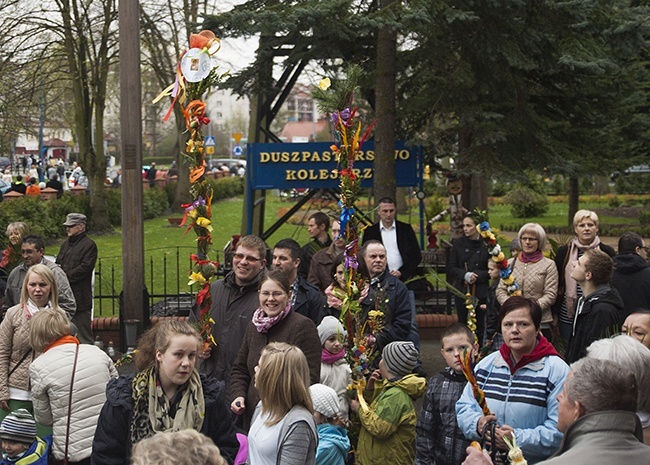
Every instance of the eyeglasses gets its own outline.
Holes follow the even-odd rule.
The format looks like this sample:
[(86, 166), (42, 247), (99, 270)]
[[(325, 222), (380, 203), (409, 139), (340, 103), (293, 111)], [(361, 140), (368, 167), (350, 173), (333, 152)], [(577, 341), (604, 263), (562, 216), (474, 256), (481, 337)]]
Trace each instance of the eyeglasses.
[(272, 297), (277, 299), (278, 298), (287, 293), (280, 291), (271, 291), (273, 292), (266, 291), (260, 291), (259, 293), (262, 297), (267, 298)]
[(240, 253), (236, 253), (232, 256), (237, 260), (241, 260), (240, 261), (245, 259), (246, 261), (254, 263), (262, 260), (263, 259), (247, 255)]

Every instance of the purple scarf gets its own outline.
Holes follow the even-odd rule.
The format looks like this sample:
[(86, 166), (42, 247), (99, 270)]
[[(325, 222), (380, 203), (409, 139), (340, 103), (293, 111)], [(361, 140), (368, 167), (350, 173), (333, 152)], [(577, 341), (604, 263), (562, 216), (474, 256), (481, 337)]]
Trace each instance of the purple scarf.
[(322, 363), (330, 364), (331, 365), (345, 356), (345, 350), (343, 349), (338, 353), (337, 354), (333, 354), (325, 349), (323, 347), (322, 352), (321, 359)]
[(291, 304), (292, 303), (288, 302), (285, 308), (282, 312), (277, 315), (273, 317), (268, 317), (262, 308), (258, 308), (255, 312), (252, 318), (252, 323), (256, 326), (258, 333), (266, 333), (276, 324), (284, 319), (288, 315), (291, 310)]

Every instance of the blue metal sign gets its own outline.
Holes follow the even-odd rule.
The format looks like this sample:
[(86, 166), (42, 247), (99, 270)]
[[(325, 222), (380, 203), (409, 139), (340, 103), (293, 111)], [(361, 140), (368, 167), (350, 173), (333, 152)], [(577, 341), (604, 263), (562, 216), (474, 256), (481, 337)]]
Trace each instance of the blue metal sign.
[(216, 141), (214, 136), (205, 136), (204, 139), (204, 146), (214, 146), (216, 145)]
[(243, 150), (242, 146), (239, 145), (235, 145), (233, 148), (233, 154), (235, 157), (239, 157), (242, 156), (243, 152)]
[[(317, 143), (262, 143), (248, 144), (248, 168), (252, 189), (260, 190), (302, 188), (335, 188), (339, 186), (337, 159), (331, 149), (332, 142), (321, 142)], [(397, 187), (418, 186), (420, 180), (418, 165), (421, 150), (419, 146), (407, 146), (402, 140), (395, 143), (395, 172)], [(367, 141), (363, 146), (354, 163), (355, 174), (360, 177), (362, 187), (372, 187), (374, 170), (373, 165), (375, 157), (374, 148), (374, 141)]]

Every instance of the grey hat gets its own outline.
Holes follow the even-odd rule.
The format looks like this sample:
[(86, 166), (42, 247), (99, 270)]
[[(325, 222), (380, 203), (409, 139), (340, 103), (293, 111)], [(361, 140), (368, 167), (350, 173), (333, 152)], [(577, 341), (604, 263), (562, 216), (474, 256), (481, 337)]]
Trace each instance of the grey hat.
[(413, 343), (409, 341), (397, 341), (389, 344), (382, 350), (382, 357), (389, 372), (398, 377), (402, 377), (412, 372), (416, 365), (418, 360), (419, 354)]
[(328, 338), (334, 334), (341, 335), (345, 338), (347, 334), (342, 324), (336, 317), (332, 316), (325, 316), (320, 323), (317, 328), (318, 333), (320, 340), (322, 346)]
[(37, 435), (36, 424), (33, 416), (25, 409), (17, 409), (5, 417), (0, 426), (0, 438), (11, 441), (30, 444), (34, 441)]
[(323, 384), (317, 383), (309, 387), (310, 394), (312, 399), (314, 410), (325, 416), (327, 418), (333, 418), (337, 416), (340, 410), (338, 397), (336, 391), (332, 388)]
[(67, 218), (65, 223), (62, 224), (65, 226), (73, 226), (84, 223), (85, 225), (87, 218), (85, 215), (78, 213), (71, 213), (67, 215)]

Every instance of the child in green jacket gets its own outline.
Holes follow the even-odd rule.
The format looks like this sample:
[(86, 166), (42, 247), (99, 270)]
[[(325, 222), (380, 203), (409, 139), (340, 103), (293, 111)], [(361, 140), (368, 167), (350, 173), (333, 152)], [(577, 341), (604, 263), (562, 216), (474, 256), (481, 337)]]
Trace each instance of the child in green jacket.
[[(418, 359), (419, 354), (412, 342), (397, 341), (389, 344), (383, 349), (382, 358), (379, 363), (379, 370), (375, 370), (369, 379), (364, 394), (364, 399), (351, 401), (351, 408), (357, 412), (362, 425), (357, 448), (357, 464), (364, 465), (383, 463), (394, 465), (413, 465), (415, 457), (416, 417), (413, 400), (423, 395), (426, 389), (426, 380), (412, 373)], [(366, 399), (370, 404), (366, 404)]]

